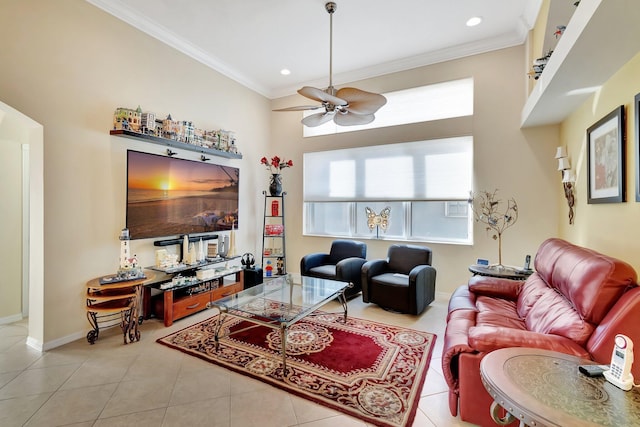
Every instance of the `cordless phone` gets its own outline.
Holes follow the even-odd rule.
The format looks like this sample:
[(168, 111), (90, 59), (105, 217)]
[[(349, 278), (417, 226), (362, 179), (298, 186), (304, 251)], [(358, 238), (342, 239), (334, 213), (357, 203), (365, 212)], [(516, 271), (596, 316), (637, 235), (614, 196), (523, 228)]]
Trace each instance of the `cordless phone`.
[(633, 343), (630, 338), (619, 333), (615, 338), (615, 343), (612, 355), (610, 370), (603, 372), (604, 377), (611, 383), (625, 391), (631, 390), (634, 381), (633, 376), (631, 373), (631, 367), (633, 363)]

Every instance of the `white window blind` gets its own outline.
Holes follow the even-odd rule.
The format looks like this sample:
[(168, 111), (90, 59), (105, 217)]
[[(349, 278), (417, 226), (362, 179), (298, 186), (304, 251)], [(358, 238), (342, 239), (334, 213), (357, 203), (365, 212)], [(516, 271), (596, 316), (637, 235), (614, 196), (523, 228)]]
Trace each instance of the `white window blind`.
[(463, 200), (468, 199), (472, 186), (473, 141), (471, 136), (383, 145), (308, 153), (304, 153), (304, 202), (364, 201), (397, 200), (407, 201), (426, 200)]

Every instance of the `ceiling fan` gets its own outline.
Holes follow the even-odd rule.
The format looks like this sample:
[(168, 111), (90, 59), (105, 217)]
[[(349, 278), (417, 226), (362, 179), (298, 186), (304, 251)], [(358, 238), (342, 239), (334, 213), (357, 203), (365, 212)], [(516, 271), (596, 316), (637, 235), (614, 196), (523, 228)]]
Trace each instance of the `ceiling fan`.
[(354, 88), (347, 87), (336, 90), (332, 83), (332, 18), (337, 6), (335, 2), (327, 2), (324, 7), (330, 16), (330, 49), (329, 72), (329, 87), (324, 90), (308, 86), (303, 87), (297, 91), (300, 95), (322, 103), (320, 105), (304, 106), (299, 106), (280, 109), (273, 111), (292, 111), (313, 110), (322, 108), (324, 111), (307, 116), (300, 122), (306, 126), (311, 127), (318, 126), (333, 119), (335, 123), (342, 126), (363, 125), (372, 122), (375, 118), (374, 114), (387, 102), (386, 98), (382, 95)]

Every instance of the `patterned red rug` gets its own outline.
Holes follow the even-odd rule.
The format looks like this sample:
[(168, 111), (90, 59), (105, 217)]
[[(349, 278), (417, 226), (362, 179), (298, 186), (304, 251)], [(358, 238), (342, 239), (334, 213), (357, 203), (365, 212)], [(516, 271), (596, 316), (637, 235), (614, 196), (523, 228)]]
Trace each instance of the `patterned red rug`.
[(215, 349), (214, 334), (217, 316), (159, 339), (160, 343), (270, 384), (297, 395), (379, 426), (410, 426), (414, 419), (436, 336), (433, 334), (350, 317), (344, 324), (342, 314), (316, 312), (290, 327), (287, 337), (287, 373), (283, 374), (279, 331), (261, 325), (242, 331), (253, 324), (227, 315), (221, 330), (225, 334), (236, 331), (241, 331), (220, 339), (219, 350)]

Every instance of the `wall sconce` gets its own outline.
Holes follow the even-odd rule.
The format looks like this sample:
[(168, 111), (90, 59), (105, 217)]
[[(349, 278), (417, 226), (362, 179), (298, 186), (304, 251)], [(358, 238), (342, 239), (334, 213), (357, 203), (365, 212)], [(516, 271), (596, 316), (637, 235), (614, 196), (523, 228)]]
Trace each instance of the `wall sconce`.
[(574, 214), (574, 210), (573, 210), (575, 202), (573, 190), (575, 182), (575, 175), (572, 171), (565, 147), (557, 147), (557, 151), (555, 157), (558, 161), (558, 170), (562, 172), (562, 182), (565, 196), (567, 200), (569, 208), (569, 223), (573, 225)]

